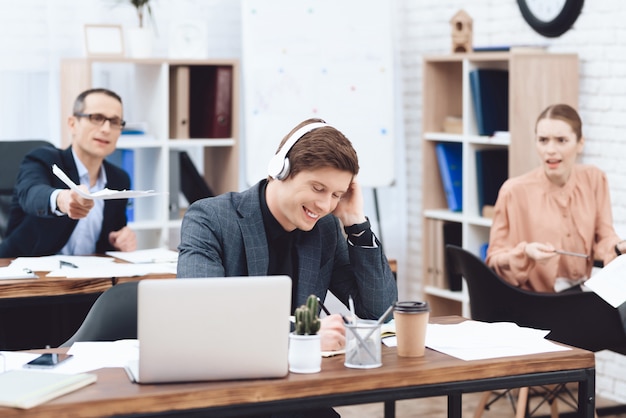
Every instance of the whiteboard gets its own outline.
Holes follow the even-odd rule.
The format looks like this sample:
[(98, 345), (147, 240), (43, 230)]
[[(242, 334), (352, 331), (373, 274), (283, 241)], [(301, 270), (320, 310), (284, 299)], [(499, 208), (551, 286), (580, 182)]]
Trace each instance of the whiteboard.
[(374, 187), (392, 184), (394, 179), (394, 139), (396, 132), (394, 125), (394, 85), (391, 16), (391, 0), (244, 0), (242, 4), (242, 67), (246, 180), (249, 186), (267, 176), (267, 165), (283, 137), (300, 122), (312, 117), (318, 117), (337, 128), (351, 141), (359, 156), (360, 171), (358, 179), (363, 186)]

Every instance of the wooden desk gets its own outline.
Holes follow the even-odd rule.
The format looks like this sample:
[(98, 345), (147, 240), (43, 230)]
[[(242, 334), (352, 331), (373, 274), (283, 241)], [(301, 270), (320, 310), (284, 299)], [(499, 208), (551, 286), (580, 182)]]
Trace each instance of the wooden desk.
[[(132, 384), (123, 369), (103, 369), (96, 372), (98, 379), (97, 383), (29, 410), (0, 408), (0, 417), (24, 417), (75, 416), (88, 417), (139, 414), (155, 414), (175, 410), (177, 416), (202, 410), (204, 416), (247, 416), (272, 412), (376, 402), (386, 402), (385, 416), (394, 416), (394, 400), (448, 395), (448, 417), (461, 417), (462, 394), (466, 393), (532, 385), (579, 382), (578, 396), (580, 416), (590, 418), (594, 417), (595, 397), (595, 366), (593, 353), (578, 349), (559, 352), (475, 361), (463, 361), (429, 349), (423, 358), (402, 358), (397, 356), (395, 348), (383, 347), (383, 367), (365, 370), (344, 368), (342, 355), (323, 359), (321, 374), (291, 374), (281, 379), (147, 385)], [(458, 317), (434, 318), (433, 323), (460, 322)]]
[[(0, 280), (0, 318), (11, 318), (11, 321), (0, 321), (0, 349), (12, 350), (23, 349), (48, 345), (55, 347), (67, 340), (79, 327), (93, 303), (101, 293), (118, 283), (149, 278), (172, 278), (176, 275), (161, 274), (132, 277), (84, 278), (46, 277), (47, 272), (36, 272), (38, 278), (9, 280)], [(0, 259), (0, 266), (7, 266), (12, 259)]]
[[(36, 272), (38, 278), (28, 279), (0, 280), (0, 300), (5, 299), (27, 298), (38, 297), (61, 296), (95, 293), (101, 293), (117, 283), (128, 281), (134, 281), (149, 278), (172, 278), (176, 275), (158, 274), (153, 274), (144, 276), (128, 277), (90, 278), (45, 277), (48, 272)], [(0, 259), (0, 267), (6, 266), (10, 263), (11, 259)]]

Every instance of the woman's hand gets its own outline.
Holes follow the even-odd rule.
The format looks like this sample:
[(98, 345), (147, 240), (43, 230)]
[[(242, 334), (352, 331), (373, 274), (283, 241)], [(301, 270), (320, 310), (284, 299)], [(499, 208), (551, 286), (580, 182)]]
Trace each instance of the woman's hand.
[(526, 255), (530, 258), (535, 260), (538, 262), (544, 262), (549, 259), (557, 255), (555, 247), (552, 244), (548, 243), (531, 242), (531, 243), (526, 244), (524, 251)]

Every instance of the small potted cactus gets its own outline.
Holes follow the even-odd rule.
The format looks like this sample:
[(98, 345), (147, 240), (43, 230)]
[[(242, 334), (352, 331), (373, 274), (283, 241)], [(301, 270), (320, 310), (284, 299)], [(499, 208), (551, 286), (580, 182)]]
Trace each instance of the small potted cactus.
[(318, 333), (320, 326), (318, 299), (315, 295), (311, 295), (307, 298), (306, 305), (302, 305), (295, 310), (295, 330), (290, 334), (289, 349), (289, 371), (296, 373), (316, 373), (321, 371), (321, 342)]

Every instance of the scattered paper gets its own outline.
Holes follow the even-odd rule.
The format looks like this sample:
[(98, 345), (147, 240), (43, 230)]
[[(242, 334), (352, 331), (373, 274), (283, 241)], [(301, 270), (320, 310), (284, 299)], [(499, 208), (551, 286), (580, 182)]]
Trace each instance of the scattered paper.
[[(87, 372), (107, 367), (116, 367), (123, 368), (130, 362), (138, 360), (139, 356), (139, 344), (137, 339), (130, 339), (128, 340), (123, 340), (99, 342), (75, 342), (68, 351), (73, 357), (61, 363), (57, 366), (49, 369), (37, 369), (38, 372), (47, 373), (56, 373), (75, 374)], [(23, 366), (29, 361), (41, 355), (37, 353), (31, 353), (7, 351), (0, 351), (0, 372), (2, 372), (2, 362), (4, 361), (5, 371), (23, 369)]]
[[(513, 323), (507, 322), (489, 323), (470, 320), (455, 324), (427, 324), (426, 347), (466, 361), (542, 353), (569, 350), (570, 348), (548, 341), (545, 337), (550, 331), (521, 327)], [(388, 346), (397, 346), (396, 336), (383, 339), (383, 343)]]
[(616, 308), (626, 302), (626, 281), (624, 277), (626, 273), (626, 254), (619, 256), (607, 264), (584, 283), (584, 286), (592, 290), (613, 307)]
[[(32, 271), (52, 271), (61, 270), (64, 272), (67, 270), (79, 268), (96, 268), (103, 269), (106, 265), (114, 263), (115, 259), (110, 257), (88, 256), (51, 255), (53, 256), (28, 257), (18, 257), (11, 262), (10, 267), (17, 269), (26, 269)], [(76, 266), (76, 268), (71, 267), (70, 265)], [(58, 277), (65, 277), (64, 274)]]
[(16, 265), (11, 264), (5, 267), (0, 267), (0, 280), (23, 279), (38, 278), (38, 276), (33, 272), (35, 271), (25, 267), (20, 267)]
[(115, 251), (110, 251), (106, 252), (107, 255), (132, 263), (176, 263), (178, 259), (178, 252), (163, 248), (156, 248), (152, 249), (138, 250), (129, 252)]
[(95, 193), (88, 193), (78, 187), (55, 163), (52, 168), (54, 174), (66, 184), (71, 189), (75, 191), (84, 198), (91, 199), (101, 199), (105, 200), (112, 199), (126, 199), (131, 198), (151, 196), (159, 194), (152, 190), (144, 191), (122, 190), (123, 191), (112, 190), (107, 188)]
[(84, 278), (88, 279), (91, 278), (134, 277), (143, 276), (151, 274), (176, 274), (176, 263), (151, 263), (141, 264), (119, 263), (114, 262), (104, 266), (96, 266), (80, 268), (62, 268), (51, 271), (45, 276), (50, 277)]

